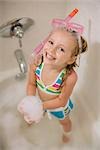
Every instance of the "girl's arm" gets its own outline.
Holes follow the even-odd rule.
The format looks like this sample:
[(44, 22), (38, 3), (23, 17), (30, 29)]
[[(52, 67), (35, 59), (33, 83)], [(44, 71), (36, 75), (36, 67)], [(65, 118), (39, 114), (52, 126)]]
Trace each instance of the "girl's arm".
[(27, 94), (28, 95), (34, 95), (35, 97), (36, 91), (36, 78), (35, 74), (36, 66), (35, 64), (30, 64), (29, 69), (28, 81), (27, 86), (27, 92), (26, 90)]
[(65, 82), (60, 95), (56, 98), (49, 101), (47, 101), (43, 102), (43, 108), (46, 109), (52, 109), (60, 107), (64, 107), (66, 104), (72, 92), (77, 80), (77, 75), (74, 70), (67, 78)]
[(36, 93), (36, 78), (35, 71), (37, 66), (41, 63), (42, 59), (42, 54), (40, 55), (41, 54), (37, 55), (36, 55), (32, 61), (31, 59), (32, 62), (29, 67), (29, 73), (28, 77), (27, 90), (27, 95), (34, 95), (35, 97)]

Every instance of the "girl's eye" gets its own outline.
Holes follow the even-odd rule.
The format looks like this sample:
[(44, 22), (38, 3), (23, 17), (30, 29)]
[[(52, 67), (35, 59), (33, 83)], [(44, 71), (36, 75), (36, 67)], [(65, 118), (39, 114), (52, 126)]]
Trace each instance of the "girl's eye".
[(64, 52), (64, 49), (63, 48), (59, 48), (60, 51)]
[(52, 46), (54, 44), (53, 41), (48, 41)]

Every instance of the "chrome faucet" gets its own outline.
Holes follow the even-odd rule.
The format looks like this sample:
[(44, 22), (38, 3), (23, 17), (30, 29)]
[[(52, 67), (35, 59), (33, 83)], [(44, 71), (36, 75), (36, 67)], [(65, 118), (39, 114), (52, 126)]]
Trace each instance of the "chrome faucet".
[(25, 77), (27, 70), (27, 66), (24, 55), (23, 56), (23, 51), (20, 49), (16, 49), (18, 50), (15, 50), (14, 54), (15, 52), (15, 56), (17, 60), (19, 67), (20, 71), (21, 72), (17, 74), (16, 77), (18, 79), (23, 79), (21, 78)]
[(15, 50), (15, 56), (17, 60), (20, 70), (20, 74), (19, 72), (16, 76), (17, 79), (23, 79), (21, 78), (25, 77), (27, 70), (27, 66), (23, 53), (22, 49), (21, 51), (22, 45), (22, 39), (24, 35), (24, 34), (26, 31), (27, 30), (34, 24), (34, 20), (30, 18), (26, 17), (21, 17), (23, 18), (15, 18), (5, 23), (0, 26), (0, 36), (4, 38), (15, 37), (18, 39), (19, 45), (19, 49)]

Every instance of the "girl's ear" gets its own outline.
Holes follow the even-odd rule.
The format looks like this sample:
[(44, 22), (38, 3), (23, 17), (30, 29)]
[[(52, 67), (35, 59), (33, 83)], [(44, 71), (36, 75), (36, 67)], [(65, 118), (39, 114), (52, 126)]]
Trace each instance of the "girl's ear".
[(70, 65), (74, 63), (76, 61), (77, 57), (78, 56), (72, 56), (70, 60), (68, 61), (68, 65)]

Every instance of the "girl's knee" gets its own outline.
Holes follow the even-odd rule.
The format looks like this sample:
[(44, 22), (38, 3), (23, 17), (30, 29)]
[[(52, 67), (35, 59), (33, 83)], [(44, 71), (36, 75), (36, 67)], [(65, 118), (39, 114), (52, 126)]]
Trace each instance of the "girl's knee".
[(63, 119), (65, 120), (60, 120), (60, 124), (63, 125), (71, 124), (71, 120), (68, 116), (68, 118)]
[(64, 120), (60, 120), (60, 124), (62, 125), (64, 130), (67, 131), (71, 131), (72, 127), (72, 124), (70, 118), (65, 118)]

